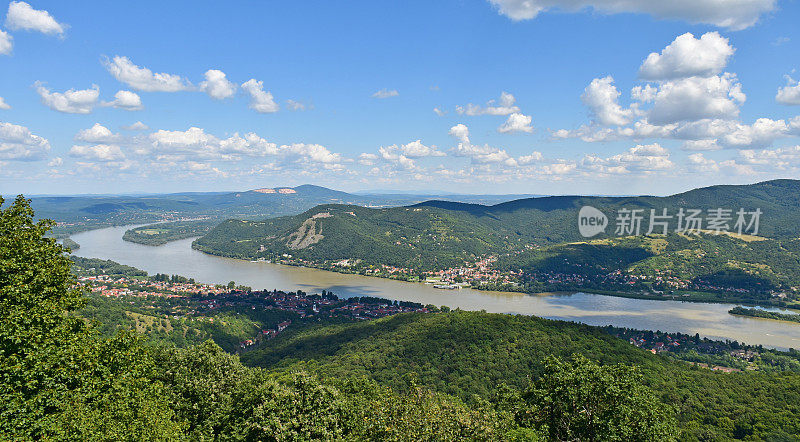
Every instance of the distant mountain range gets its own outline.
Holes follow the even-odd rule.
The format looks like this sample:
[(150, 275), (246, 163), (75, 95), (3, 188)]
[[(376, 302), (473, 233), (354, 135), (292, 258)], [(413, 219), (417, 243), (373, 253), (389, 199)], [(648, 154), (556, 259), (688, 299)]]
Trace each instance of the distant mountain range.
[[(167, 219), (198, 218), (224, 219), (231, 218), (256, 219), (301, 213), (320, 204), (345, 204), (372, 207), (386, 207), (412, 204), (436, 197), (435, 195), (424, 196), (416, 195), (357, 195), (313, 185), (303, 185), (295, 187), (262, 188), (238, 192), (188, 192), (168, 194), (138, 195), (87, 195), (65, 196), (37, 196), (32, 198), (32, 205), (38, 217), (53, 219), (61, 223), (77, 223), (90, 226), (112, 224), (119, 225), (150, 222)], [(456, 201), (492, 203), (514, 199), (516, 196), (490, 195), (461, 195), (457, 196), (440, 196), (440, 198)]]

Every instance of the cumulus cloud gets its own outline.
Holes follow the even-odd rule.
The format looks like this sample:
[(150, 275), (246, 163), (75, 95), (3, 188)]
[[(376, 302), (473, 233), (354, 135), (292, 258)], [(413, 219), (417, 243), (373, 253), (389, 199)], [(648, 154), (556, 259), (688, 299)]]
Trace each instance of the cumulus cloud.
[(633, 116), (633, 111), (622, 107), (618, 102), (620, 93), (614, 85), (614, 79), (611, 75), (601, 78), (595, 78), (585, 89), (581, 97), (582, 101), (589, 109), (594, 119), (601, 124), (606, 125), (616, 125), (621, 126), (629, 123)]
[(789, 105), (800, 105), (800, 82), (794, 80), (794, 79), (787, 75), (786, 78), (787, 84), (779, 89), (775, 98), (778, 103)]
[(115, 56), (112, 60), (105, 59), (103, 63), (107, 70), (119, 81), (127, 85), (136, 90), (150, 92), (174, 92), (187, 90), (191, 90), (192, 87), (190, 83), (179, 75), (164, 73), (154, 73), (149, 69), (135, 65), (128, 57), (122, 56)]
[(459, 123), (449, 129), (449, 134), (457, 139), (461, 142), (465, 143), (469, 143), (469, 131), (467, 126), (463, 124)]
[(420, 139), (400, 146), (399, 150), (405, 155), (412, 158), (431, 157), (436, 156), (446, 156), (443, 152), (439, 151), (433, 146), (427, 146), (422, 143)]
[(767, 118), (759, 118), (753, 124), (749, 125), (737, 123), (732, 125), (721, 134), (720, 141), (727, 146), (738, 148), (765, 147), (772, 144), (776, 139), (793, 135), (800, 135), (800, 117), (796, 117), (788, 121), (782, 120), (774, 120)]
[(7, 55), (11, 54), (13, 47), (13, 37), (7, 33), (0, 29), (0, 54)]
[(441, 117), (447, 114), (447, 111), (442, 110), (437, 107), (436, 106), (433, 110), (434, 113)]
[(83, 141), (89, 143), (113, 143), (120, 140), (120, 136), (114, 133), (104, 126), (96, 122), (91, 128), (81, 130), (76, 134), (75, 139), (79, 141)]
[(83, 114), (91, 113), (99, 98), (99, 89), (95, 84), (91, 89), (81, 90), (70, 89), (62, 93), (56, 92), (52, 92), (41, 83), (37, 82), (35, 85), (37, 92), (40, 96), (43, 104), (56, 111), (64, 113)]
[(34, 134), (26, 127), (21, 126), (5, 122), (0, 122), (0, 160), (10, 160), (29, 161), (42, 159), (50, 149), (50, 145), (48, 140), (40, 136)]
[(115, 99), (111, 101), (103, 102), (103, 106), (107, 106), (130, 111), (140, 110), (144, 108), (140, 96), (133, 92), (125, 90), (120, 90), (114, 95)]
[(505, 91), (501, 93), (499, 101), (493, 100), (488, 101), (485, 107), (471, 103), (464, 106), (457, 106), (456, 111), (461, 115), (475, 116), (484, 115), (493, 115), (504, 116), (521, 111), (515, 104), (516, 98), (511, 94)]
[(376, 160), (379, 158), (378, 155), (370, 153), (361, 153), (358, 158), (358, 164), (360, 164), (366, 166), (372, 166), (374, 165)]
[(89, 146), (83, 145), (73, 145), (68, 154), (73, 157), (83, 159), (83, 160), (104, 162), (121, 161), (125, 160), (125, 156), (119, 146), (115, 145), (98, 144), (98, 145)]
[(515, 21), (533, 19), (541, 12), (553, 10), (572, 12), (578, 12), (588, 9), (607, 14), (626, 13), (639, 13), (648, 14), (659, 19), (682, 20), (691, 23), (704, 23), (736, 30), (744, 29), (754, 25), (763, 14), (773, 11), (776, 7), (776, 0), (739, 0), (735, 5), (715, 0), (686, 0), (664, 1), (619, 0), (488, 0), (500, 13)]
[(411, 170), (416, 170), (416, 165), (414, 161), (401, 153), (397, 152), (396, 146), (392, 146), (388, 147), (379, 147), (379, 154), (381, 158), (390, 163), (397, 165), (404, 169)]
[(122, 126), (122, 129), (130, 131), (141, 131), (149, 129), (147, 125), (140, 121), (139, 121), (127, 126)]
[(703, 139), (699, 140), (688, 140), (683, 143), (682, 149), (688, 151), (711, 151), (718, 150), (722, 148), (718, 143), (718, 139)]
[(6, 27), (13, 31), (21, 30), (30, 31), (35, 31), (50, 35), (63, 35), (66, 29), (66, 25), (58, 22), (50, 15), (48, 11), (33, 9), (28, 3), (20, 1), (12, 1), (9, 5), (6, 20)]
[(275, 101), (271, 93), (263, 90), (263, 82), (251, 79), (241, 85), (243, 90), (250, 95), (251, 99), (249, 107), (259, 113), (273, 113), (279, 111), (279, 106)]
[(698, 172), (715, 172), (719, 170), (719, 166), (715, 160), (706, 158), (703, 153), (694, 153), (687, 156), (688, 162), (688, 166), (691, 171)]
[(639, 69), (639, 77), (646, 80), (666, 80), (694, 76), (709, 76), (719, 74), (724, 69), (735, 50), (729, 43), (728, 39), (723, 37), (717, 32), (707, 32), (697, 39), (689, 32), (679, 36), (659, 53), (650, 53)]
[(53, 159), (48, 162), (48, 166), (51, 167), (58, 167), (62, 165), (63, 165), (63, 159), (60, 157), (54, 157)]
[(542, 152), (535, 151), (530, 154), (522, 156), (516, 159), (519, 165), (527, 165), (542, 161), (544, 158)]
[(237, 86), (226, 78), (226, 74), (219, 70), (210, 69), (204, 73), (205, 81), (200, 83), (200, 89), (208, 94), (211, 98), (219, 100), (231, 97), (235, 94)]
[(398, 96), (399, 94), (397, 90), (390, 90), (384, 88), (384, 89), (380, 90), (370, 95), (374, 98), (383, 99)]
[(722, 75), (707, 77), (692, 77), (661, 83), (653, 100), (653, 106), (648, 115), (648, 121), (654, 124), (662, 124), (690, 120), (696, 120), (710, 118), (732, 119), (738, 117), (740, 104), (744, 103), (746, 96), (742, 91), (741, 86), (735, 74), (726, 73)]
[(511, 113), (506, 122), (497, 129), (499, 133), (509, 133), (518, 132), (533, 133), (533, 128), (531, 125), (532, 117), (519, 113)]
[(612, 156), (607, 158), (603, 158), (593, 155), (587, 155), (582, 159), (581, 164), (583, 167), (595, 173), (606, 174), (649, 173), (670, 169), (674, 167), (674, 163), (669, 159), (670, 155), (669, 151), (657, 143), (646, 145), (637, 145), (631, 148), (625, 153)]
[(508, 166), (517, 166), (517, 161), (503, 149), (493, 147), (487, 144), (482, 146), (472, 144), (469, 139), (469, 131), (466, 125), (458, 124), (450, 128), (449, 135), (460, 141), (451, 151), (454, 156), (470, 158), (473, 163), (480, 164), (502, 163)]
[(7, 104), (3, 98), (4, 97), (0, 97), (0, 110), (7, 110), (11, 109), (11, 106)]
[(242, 136), (235, 134), (227, 138), (220, 138), (205, 132), (202, 128), (192, 127), (184, 131), (159, 130), (149, 135), (150, 146), (141, 146), (137, 153), (149, 156), (160, 162), (173, 163), (190, 160), (197, 161), (237, 161), (243, 158), (272, 157), (279, 163), (274, 167), (286, 167), (290, 165), (294, 167), (321, 167), (328, 170), (340, 170), (343, 159), (339, 153), (332, 152), (324, 146), (318, 144), (298, 143), (278, 145), (263, 138), (254, 133), (249, 133)]
[[(434, 146), (429, 146), (425, 145), (419, 140), (400, 145), (393, 145), (380, 148), (381, 157), (387, 160), (403, 163), (407, 165), (411, 165), (414, 163), (410, 159), (429, 157), (441, 157), (447, 155), (440, 151)], [(369, 161), (371, 157), (360, 157), (360, 159)]]
[(780, 170), (797, 169), (800, 165), (800, 146), (796, 145), (773, 149), (751, 150), (744, 150), (740, 151), (741, 162), (748, 165), (759, 166), (771, 170), (776, 169)]

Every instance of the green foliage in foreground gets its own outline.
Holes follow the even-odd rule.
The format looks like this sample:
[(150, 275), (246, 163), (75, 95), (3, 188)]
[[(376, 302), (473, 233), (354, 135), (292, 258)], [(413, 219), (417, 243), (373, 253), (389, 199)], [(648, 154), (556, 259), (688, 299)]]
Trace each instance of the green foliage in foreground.
[[(28, 201), (20, 197), (6, 210), (0, 197), (0, 422), (0, 435), (13, 440), (353, 440), (534, 440), (551, 435), (565, 434), (586, 440), (627, 440), (632, 434), (643, 440), (666, 440), (675, 434), (669, 420), (661, 417), (668, 411), (623, 368), (602, 367), (582, 358), (560, 366), (556, 360), (540, 383), (519, 394), (505, 394), (502, 401), (475, 400), (468, 406), (459, 399), (430, 391), (409, 379), (403, 394), (371, 381), (350, 377), (324, 382), (312, 375), (294, 372), (285, 374), (243, 366), (238, 359), (210, 342), (184, 349), (146, 344), (139, 335), (124, 332), (106, 340), (84, 320), (69, 313), (82, 306), (83, 296), (73, 288), (75, 280), (65, 250), (52, 239), (44, 238), (51, 222), (35, 222)], [(562, 397), (562, 392), (576, 383), (581, 386), (578, 396)], [(597, 398), (584, 392), (607, 392)], [(584, 410), (598, 411), (587, 420)]]
[(531, 381), (547, 375), (548, 369), (544, 362), (550, 355), (566, 360), (573, 354), (580, 354), (605, 366), (619, 364), (638, 367), (643, 384), (656, 393), (661, 402), (673, 406), (684, 440), (721, 440), (737, 438), (791, 440), (800, 436), (800, 373), (763, 373), (757, 372), (721, 373), (696, 367), (639, 349), (604, 332), (601, 328), (533, 317), (455, 311), (444, 314), (403, 314), (368, 322), (322, 326), (293, 332), (288, 331), (260, 349), (242, 355), (244, 364), (284, 370), (310, 369), (331, 378), (363, 376), (402, 391), (406, 376), (416, 376), (420, 384), (467, 401), (476, 395), (486, 398), (496, 396), (498, 385), (507, 384), (515, 391), (524, 391)]

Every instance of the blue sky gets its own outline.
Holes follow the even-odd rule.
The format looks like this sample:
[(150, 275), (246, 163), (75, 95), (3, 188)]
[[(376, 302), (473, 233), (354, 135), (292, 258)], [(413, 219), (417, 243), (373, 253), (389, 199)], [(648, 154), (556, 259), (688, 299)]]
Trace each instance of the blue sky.
[(475, 193), (633, 193), (666, 194), (708, 184), (753, 182), (774, 178), (799, 176), (800, 144), (800, 6), (795, 0), (671, 1), (667, 6), (629, 0), (444, 0), (388, 2), (136, 2), (67, 2), (45, 1), (0, 3), (0, 193), (84, 193), (231, 190), (312, 183), (349, 191), (369, 189), (441, 190)]

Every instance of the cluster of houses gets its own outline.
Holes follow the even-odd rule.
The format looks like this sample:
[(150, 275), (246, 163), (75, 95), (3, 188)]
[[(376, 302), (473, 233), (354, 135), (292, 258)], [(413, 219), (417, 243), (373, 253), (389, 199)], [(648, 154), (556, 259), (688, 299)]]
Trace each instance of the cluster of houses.
[(144, 297), (151, 296), (179, 297), (188, 294), (211, 295), (225, 293), (229, 290), (220, 286), (210, 284), (184, 283), (161, 281), (155, 281), (147, 279), (134, 279), (123, 276), (98, 275), (96, 276), (82, 276), (78, 278), (79, 284), (85, 286), (94, 293), (109, 297), (132, 296)]

